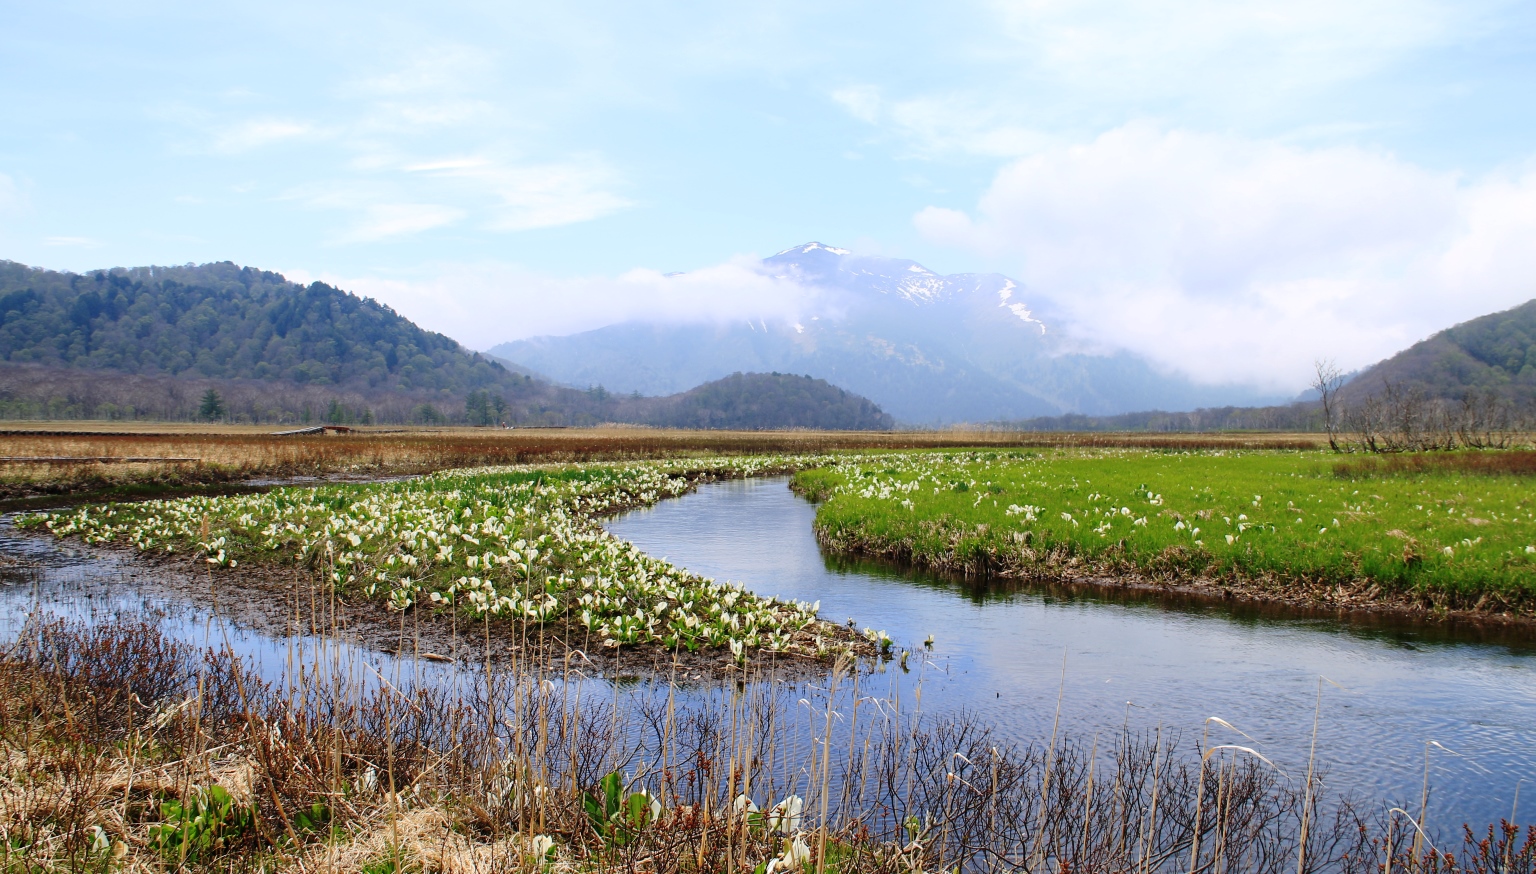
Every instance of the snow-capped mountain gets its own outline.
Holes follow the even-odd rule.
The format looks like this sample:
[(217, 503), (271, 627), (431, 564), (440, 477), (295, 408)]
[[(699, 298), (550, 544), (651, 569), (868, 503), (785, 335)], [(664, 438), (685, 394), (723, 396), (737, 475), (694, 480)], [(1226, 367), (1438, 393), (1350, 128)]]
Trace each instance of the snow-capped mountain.
[(941, 302), (967, 295), (995, 295), (1000, 307), (1008, 310), (1026, 323), (1038, 324), (1025, 304), (1013, 301), (1017, 283), (999, 274), (960, 274), (941, 277), (915, 261), (878, 257), (856, 256), (849, 250), (812, 242), (777, 253), (764, 260), (765, 267), (781, 278), (795, 278), (817, 286), (877, 292), (917, 305)]
[(791, 372), (811, 375), (871, 398), (902, 422), (917, 424), (989, 421), (1066, 413), (1106, 414), (1155, 408), (1174, 409), (1272, 400), (1239, 387), (1213, 388), (1159, 372), (1130, 353), (1084, 354), (1036, 317), (1017, 282), (998, 274), (936, 274), (915, 261), (871, 256), (812, 242), (764, 258), (763, 271), (816, 289), (819, 306), (793, 321), (755, 320), (716, 325), (627, 322), (566, 337), (541, 337), (498, 345), (490, 353), (576, 387), (600, 384), (611, 391), (669, 394), (735, 372)]

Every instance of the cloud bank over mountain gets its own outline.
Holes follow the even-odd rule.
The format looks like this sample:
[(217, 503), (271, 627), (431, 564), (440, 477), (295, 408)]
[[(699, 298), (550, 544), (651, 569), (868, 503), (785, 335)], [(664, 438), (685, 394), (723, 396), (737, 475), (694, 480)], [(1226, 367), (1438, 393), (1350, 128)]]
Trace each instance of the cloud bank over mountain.
[(1077, 341), (1052, 333), (1031, 307), (1030, 295), (1008, 276), (992, 273), (939, 274), (912, 260), (860, 254), (812, 241), (740, 267), (773, 282), (769, 290), (790, 286), (806, 291), (797, 310), (766, 315), (762, 307), (743, 306), (738, 317), (667, 321), (640, 317), (572, 335), (527, 338), (491, 347), (490, 353), (567, 384), (660, 395), (737, 371), (777, 371), (809, 374), (867, 396), (904, 422), (915, 424), (992, 421), (1072, 412), (1102, 414), (1154, 408), (1173, 409), (1282, 400), (1231, 380), (1191, 380), (1123, 350), (1085, 351)]
[(1133, 123), (1082, 144), (1045, 151), (1005, 165), (971, 211), (929, 206), (913, 222), (928, 239), (1004, 263), (1026, 288), (1086, 339), (1132, 350), (1197, 379), (1220, 377), (1279, 389), (1304, 383), (1313, 359), (1330, 356), (1352, 367), (1370, 364), (1448, 325), (1536, 297), (1536, 165), (1514, 167), (1471, 179), (1452, 172), (1436, 172), (1383, 153), (1350, 147), (1308, 148)]
[(422, 324), (460, 340), (472, 348), (486, 348), (497, 343), (534, 336), (570, 334), (629, 321), (669, 324), (719, 323), (749, 319), (798, 320), (811, 311), (836, 311), (836, 302), (824, 290), (795, 277), (771, 275), (753, 256), (742, 256), (686, 272), (667, 273), (640, 267), (616, 276), (557, 277), (498, 262), (445, 266), (423, 278), (344, 277), (291, 270), (284, 274), (296, 280), (332, 282), (388, 304)]

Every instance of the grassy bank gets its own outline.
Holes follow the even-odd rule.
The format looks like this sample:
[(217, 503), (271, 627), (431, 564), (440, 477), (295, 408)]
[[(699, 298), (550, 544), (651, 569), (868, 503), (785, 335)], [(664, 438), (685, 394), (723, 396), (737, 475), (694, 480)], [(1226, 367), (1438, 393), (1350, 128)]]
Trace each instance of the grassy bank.
[(1325, 453), (1286, 451), (1050, 450), (911, 454), (880, 459), (851, 459), (796, 475), (796, 488), (827, 501), (817, 512), (818, 538), (831, 549), (892, 557), (947, 571), (1034, 578), (1130, 576), (1146, 583), (1192, 585), (1239, 596), (1349, 606), (1388, 604), (1415, 609), (1483, 611), (1536, 617), (1536, 495), (1523, 453), (1445, 455), (1424, 463), (1365, 460), (1351, 463)]

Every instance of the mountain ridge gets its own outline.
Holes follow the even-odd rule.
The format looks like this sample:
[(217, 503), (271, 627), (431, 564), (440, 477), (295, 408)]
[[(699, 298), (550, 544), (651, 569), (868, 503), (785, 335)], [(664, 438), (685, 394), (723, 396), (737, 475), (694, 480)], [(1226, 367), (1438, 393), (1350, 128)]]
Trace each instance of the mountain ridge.
[(115, 268), (75, 275), (0, 260), (0, 416), (11, 418), (65, 417), (186, 419), (196, 417), (204, 392), (223, 395), (225, 415), (247, 421), (297, 421), (581, 425), (618, 421), (672, 427), (813, 427), (858, 429), (890, 427), (889, 417), (867, 399), (826, 383), (780, 373), (739, 375), (730, 385), (692, 385), (667, 397), (628, 397), (561, 386), (463, 347), (447, 336), (422, 329), (389, 307), (323, 283), (296, 284), (279, 274), (224, 262), (176, 267)]
[(1361, 370), (1341, 389), (1342, 398), (1353, 399), (1380, 391), (1389, 383), (1395, 387), (1422, 391), (1427, 397), (1460, 401), (1467, 391), (1493, 392), (1519, 404), (1536, 404), (1536, 298), (1520, 305), (1465, 321), (1436, 333), (1383, 360)]
[(494, 346), (488, 352), (565, 383), (660, 394), (739, 370), (803, 372), (823, 378), (870, 398), (903, 422), (923, 425), (1018, 419), (1074, 413), (1106, 414), (1146, 408), (1187, 409), (1280, 400), (1243, 387), (1206, 386), (1163, 372), (1131, 353), (1085, 354), (1036, 315), (1019, 284), (1005, 275), (982, 273), (938, 274), (912, 260), (863, 255), (812, 241), (779, 252), (761, 261), (764, 274), (794, 281), (813, 291), (814, 306), (796, 319), (757, 319), (711, 324), (661, 324), (632, 320), (568, 336), (528, 338)]

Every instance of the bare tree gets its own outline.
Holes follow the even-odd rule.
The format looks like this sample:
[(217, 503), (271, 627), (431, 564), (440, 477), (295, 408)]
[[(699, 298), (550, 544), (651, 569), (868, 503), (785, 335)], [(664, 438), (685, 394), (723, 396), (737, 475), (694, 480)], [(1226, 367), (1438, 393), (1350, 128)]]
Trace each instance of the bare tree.
[(1324, 413), (1330, 448), (1336, 452), (1342, 451), (1336, 441), (1341, 418), (1339, 407), (1338, 392), (1345, 379), (1332, 359), (1318, 359), (1315, 363), (1315, 376), (1311, 387), (1319, 393)]

